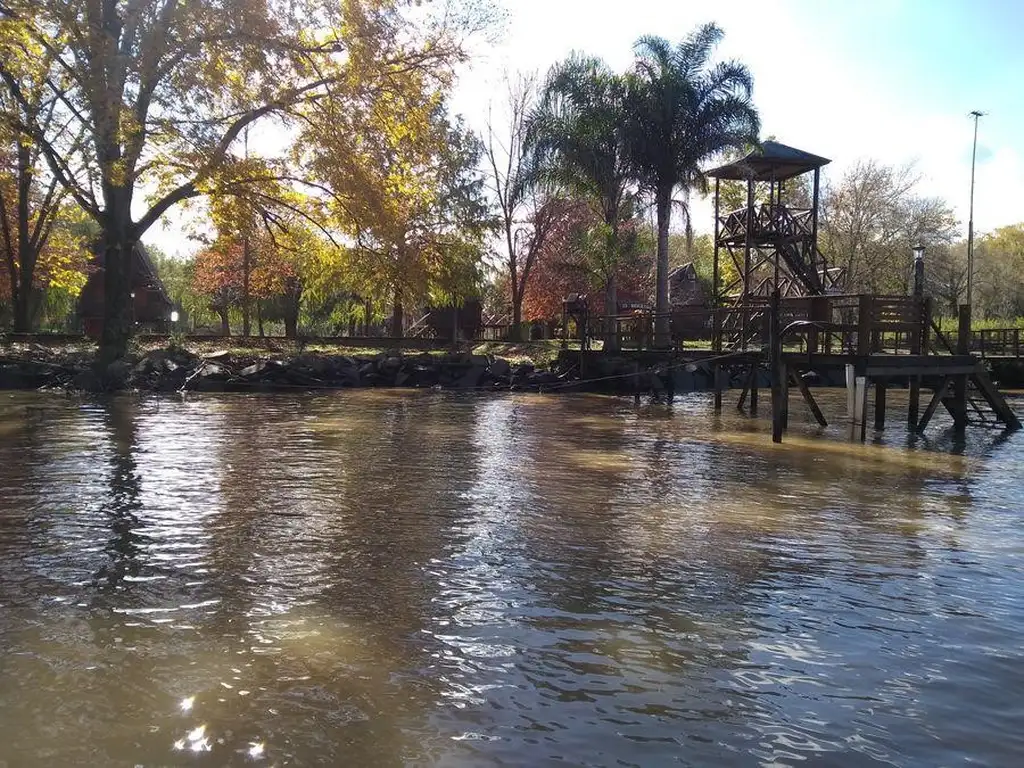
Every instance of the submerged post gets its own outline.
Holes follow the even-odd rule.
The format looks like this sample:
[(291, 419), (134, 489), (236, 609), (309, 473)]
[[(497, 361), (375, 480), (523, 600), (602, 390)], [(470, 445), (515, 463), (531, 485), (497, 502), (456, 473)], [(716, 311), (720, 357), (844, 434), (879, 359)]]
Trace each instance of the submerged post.
[(785, 391), (784, 382), (785, 372), (784, 368), (785, 364), (782, 357), (782, 344), (780, 324), (780, 293), (776, 286), (771, 296), (769, 308), (769, 327), (772, 415), (772, 439), (774, 443), (781, 443), (784, 429), (786, 416), (783, 401)]
[[(967, 392), (968, 374), (956, 374), (953, 380), (953, 405), (954, 427), (959, 430), (967, 428)], [(971, 308), (970, 304), (959, 305), (958, 320), (958, 331), (956, 347), (957, 355), (966, 355), (970, 354)]]
[[(920, 355), (924, 353), (926, 333), (929, 320), (925, 305), (924, 294), (924, 255), (925, 247), (919, 244), (913, 247), (914, 259), (914, 273), (913, 292), (916, 330), (911, 335), (911, 354)], [(916, 428), (919, 416), (921, 380), (920, 375), (910, 376), (909, 389), (908, 414), (908, 426), (911, 430)]]

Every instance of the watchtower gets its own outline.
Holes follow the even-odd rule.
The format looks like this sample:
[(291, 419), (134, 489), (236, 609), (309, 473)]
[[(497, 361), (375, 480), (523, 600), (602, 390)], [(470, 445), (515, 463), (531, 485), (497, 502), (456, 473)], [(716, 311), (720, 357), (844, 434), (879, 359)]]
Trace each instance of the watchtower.
[[(767, 297), (777, 288), (783, 297), (817, 295), (835, 292), (841, 279), (840, 270), (829, 268), (817, 245), (819, 214), (820, 169), (831, 160), (772, 141), (765, 141), (762, 146), (739, 160), (709, 171), (706, 175), (715, 179), (714, 295), (715, 305), (756, 303), (756, 297)], [(737, 210), (722, 212), (722, 180), (745, 182), (745, 206)], [(813, 185), (803, 208), (785, 204), (788, 181), (793, 187), (792, 191), (802, 191), (795, 178), (813, 172)], [(726, 272), (721, 261), (723, 250), (735, 272), (726, 276), (726, 285), (720, 284)]]

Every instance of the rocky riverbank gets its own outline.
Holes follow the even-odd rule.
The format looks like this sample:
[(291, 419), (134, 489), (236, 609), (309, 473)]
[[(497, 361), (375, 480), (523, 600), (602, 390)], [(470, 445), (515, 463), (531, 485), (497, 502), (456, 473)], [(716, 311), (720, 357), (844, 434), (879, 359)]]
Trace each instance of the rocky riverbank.
[(286, 355), (224, 350), (200, 353), (180, 348), (162, 348), (136, 354), (97, 372), (91, 354), (81, 351), (57, 351), (38, 345), (0, 351), (0, 389), (54, 389), (89, 392), (129, 390), (161, 392), (195, 391), (208, 392), (283, 391), (369, 387), (440, 388), (462, 390), (538, 390), (571, 388), (573, 382), (572, 371), (554, 366), (548, 370), (528, 361), (518, 361), (496, 356), (468, 353), (419, 353), (385, 352), (355, 355), (308, 352)]

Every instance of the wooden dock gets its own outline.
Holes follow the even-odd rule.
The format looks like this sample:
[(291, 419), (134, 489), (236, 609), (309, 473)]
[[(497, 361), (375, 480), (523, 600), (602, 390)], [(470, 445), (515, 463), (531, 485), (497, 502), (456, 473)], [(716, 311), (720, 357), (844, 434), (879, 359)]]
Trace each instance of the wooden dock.
[[(671, 313), (672, 340), (670, 349), (651, 349), (656, 319), (653, 313), (636, 312), (613, 318), (597, 318), (580, 330), (584, 350), (614, 337), (615, 354), (661, 354), (672, 360), (687, 360), (711, 369), (716, 408), (721, 408), (730, 379), (742, 381), (738, 406), (757, 409), (761, 382), (770, 380), (774, 441), (780, 441), (788, 425), (790, 388), (796, 389), (819, 424), (827, 425), (827, 418), (816, 401), (809, 379), (843, 380), (848, 392), (848, 414), (865, 438), (869, 397), (874, 396), (874, 429), (885, 429), (887, 390), (896, 386), (909, 388), (907, 423), (912, 430), (924, 431), (940, 407), (949, 412), (958, 431), (974, 425), (1018, 429), (1021, 422), (992, 381), (984, 360), (994, 357), (995, 339), (984, 337), (980, 351), (970, 330), (970, 311), (962, 306), (956, 339), (948, 339), (933, 320), (930, 299), (919, 296), (827, 295), (783, 298), (776, 294), (729, 307), (677, 310)], [(1003, 333), (998, 337), (1000, 352), (1019, 350), (1019, 335)], [(922, 391), (929, 394), (922, 404)]]

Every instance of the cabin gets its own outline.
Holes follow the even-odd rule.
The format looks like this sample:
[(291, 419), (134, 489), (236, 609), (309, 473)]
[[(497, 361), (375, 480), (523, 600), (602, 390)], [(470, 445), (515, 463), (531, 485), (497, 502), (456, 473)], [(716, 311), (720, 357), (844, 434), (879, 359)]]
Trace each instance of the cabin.
[(425, 322), (434, 337), (441, 339), (451, 339), (456, 337), (455, 326), (458, 328), (457, 335), (459, 339), (474, 339), (479, 335), (483, 322), (482, 302), (478, 299), (467, 299), (459, 306), (450, 305), (439, 307), (428, 307)]
[(707, 297), (705, 290), (699, 279), (694, 264), (690, 262), (682, 265), (671, 271), (668, 276), (670, 310), (672, 314), (671, 323), (673, 335), (678, 338), (699, 336), (705, 331), (710, 319)]
[[(150, 257), (141, 243), (136, 243), (132, 253), (131, 270), (131, 289), (133, 316), (136, 331), (164, 332), (168, 330), (173, 305)], [(97, 338), (102, 334), (105, 296), (104, 251), (95, 246), (91, 273), (80, 295), (78, 305), (78, 315), (84, 331), (88, 336)]]

